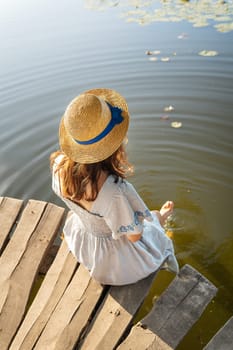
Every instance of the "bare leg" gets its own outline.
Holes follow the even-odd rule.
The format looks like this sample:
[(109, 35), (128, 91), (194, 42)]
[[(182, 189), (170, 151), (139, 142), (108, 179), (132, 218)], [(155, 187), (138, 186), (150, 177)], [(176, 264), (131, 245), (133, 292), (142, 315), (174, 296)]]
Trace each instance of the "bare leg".
[(171, 201), (168, 201), (164, 203), (160, 210), (161, 211), (153, 210), (153, 211), (157, 216), (160, 222), (161, 226), (164, 226), (165, 222), (169, 215), (171, 215), (173, 211), (174, 205), (175, 204)]

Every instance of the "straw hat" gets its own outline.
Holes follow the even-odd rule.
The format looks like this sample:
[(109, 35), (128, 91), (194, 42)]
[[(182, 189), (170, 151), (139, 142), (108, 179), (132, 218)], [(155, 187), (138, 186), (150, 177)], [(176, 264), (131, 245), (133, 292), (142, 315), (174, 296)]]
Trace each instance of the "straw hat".
[(124, 97), (114, 90), (108, 89), (100, 88), (86, 91), (72, 100), (66, 109), (60, 124), (59, 133), (59, 140), (61, 149), (70, 159), (83, 164), (99, 162), (107, 158), (117, 150), (121, 144), (127, 132), (129, 123), (129, 118), (128, 107)]

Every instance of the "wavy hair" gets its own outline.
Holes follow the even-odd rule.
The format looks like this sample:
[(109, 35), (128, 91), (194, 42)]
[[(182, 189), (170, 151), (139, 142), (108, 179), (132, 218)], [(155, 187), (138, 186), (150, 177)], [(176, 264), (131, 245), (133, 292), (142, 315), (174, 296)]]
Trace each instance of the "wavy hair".
[[(56, 159), (59, 155), (63, 155), (62, 160), (56, 165), (55, 172), (59, 172), (59, 175), (63, 196), (72, 200), (79, 200), (83, 199), (87, 201), (94, 201), (99, 193), (98, 185), (98, 181), (102, 171), (106, 172), (109, 175), (113, 175), (116, 183), (120, 178), (124, 179), (133, 173), (133, 166), (128, 162), (127, 155), (125, 151), (124, 145), (121, 145), (110, 157), (100, 162), (91, 164), (81, 164), (70, 159), (60, 150), (53, 152), (50, 156), (50, 165), (52, 170)], [(90, 185), (91, 191), (87, 193), (87, 186)]]

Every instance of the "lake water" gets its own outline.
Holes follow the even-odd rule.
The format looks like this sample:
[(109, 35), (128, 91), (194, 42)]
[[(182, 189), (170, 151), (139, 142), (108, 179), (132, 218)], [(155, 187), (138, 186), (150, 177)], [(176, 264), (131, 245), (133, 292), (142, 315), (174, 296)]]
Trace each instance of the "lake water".
[[(126, 97), (131, 115), (128, 150), (130, 159), (135, 165), (135, 175), (131, 180), (150, 208), (158, 208), (168, 199), (175, 201), (175, 214), (167, 227), (173, 234), (177, 257), (181, 266), (188, 263), (199, 270), (219, 288), (218, 294), (193, 329), (180, 345), (178, 349), (200, 349), (233, 313), (233, 218), (232, 211), (233, 185), (232, 181), (233, 163), (232, 127), (233, 123), (233, 32), (220, 32), (222, 26), (213, 26), (221, 23), (219, 9), (216, 4), (203, 9), (210, 11), (216, 8), (218, 22), (209, 19), (209, 26), (203, 27), (205, 19), (199, 11), (196, 15), (194, 9), (187, 11), (188, 2), (178, 3), (172, 12), (168, 2), (164, 17), (155, 20), (154, 11), (155, 1), (132, 1), (117, 1), (33, 0), (2, 0), (0, 16), (0, 40), (1, 50), (0, 63), (0, 195), (26, 199), (33, 198), (62, 204), (51, 191), (51, 180), (49, 168), (49, 154), (58, 148), (57, 132), (60, 119), (68, 102), (84, 90), (96, 87), (106, 87), (116, 89)], [(169, 273), (165, 273), (154, 287), (145, 309), (149, 308), (159, 289), (163, 289), (170, 279)], [(232, 19), (232, 1), (228, 1), (229, 13), (225, 15)], [(200, 20), (195, 27), (186, 18)], [(169, 15), (172, 21), (164, 22)], [(177, 22), (179, 15), (185, 19)], [(151, 56), (146, 51), (154, 51)], [(126, 2), (129, 6), (120, 6)]]

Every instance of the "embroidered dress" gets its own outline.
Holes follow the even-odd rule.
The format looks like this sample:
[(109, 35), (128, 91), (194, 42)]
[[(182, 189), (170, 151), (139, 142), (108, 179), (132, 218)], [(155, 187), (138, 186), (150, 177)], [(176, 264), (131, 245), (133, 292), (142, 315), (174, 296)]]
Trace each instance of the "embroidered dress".
[[(91, 275), (102, 284), (117, 285), (121, 285), (133, 283), (146, 277), (158, 269), (167, 261), (173, 271), (178, 273), (178, 265), (174, 253), (173, 244), (170, 238), (167, 237), (156, 215), (149, 210), (132, 185), (127, 180), (120, 180), (115, 184), (115, 177), (111, 175), (105, 181), (96, 199), (92, 204), (90, 212), (84, 209), (72, 201), (63, 197), (60, 190), (59, 173), (53, 171), (53, 180), (52, 187), (55, 192), (66, 204), (72, 212), (65, 224), (63, 232), (69, 248), (79, 262), (83, 264), (89, 271)], [(143, 231), (141, 239), (133, 243), (129, 241), (126, 235), (138, 234)], [(59, 160), (57, 157), (56, 161), (57, 165)]]

